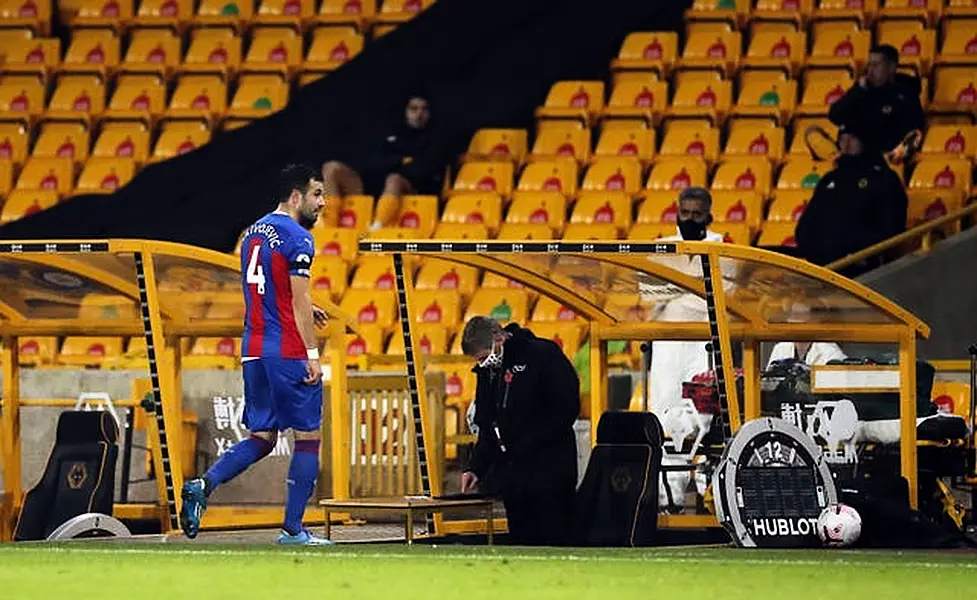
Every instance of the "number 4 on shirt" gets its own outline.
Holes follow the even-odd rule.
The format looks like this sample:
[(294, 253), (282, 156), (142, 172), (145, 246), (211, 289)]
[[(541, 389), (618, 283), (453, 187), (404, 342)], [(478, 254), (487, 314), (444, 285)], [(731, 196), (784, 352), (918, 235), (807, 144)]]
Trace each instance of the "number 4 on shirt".
[(260, 244), (253, 247), (246, 273), (246, 284), (257, 284), (257, 292), (260, 296), (265, 294), (265, 278), (262, 267), (258, 262), (258, 258), (261, 246)]

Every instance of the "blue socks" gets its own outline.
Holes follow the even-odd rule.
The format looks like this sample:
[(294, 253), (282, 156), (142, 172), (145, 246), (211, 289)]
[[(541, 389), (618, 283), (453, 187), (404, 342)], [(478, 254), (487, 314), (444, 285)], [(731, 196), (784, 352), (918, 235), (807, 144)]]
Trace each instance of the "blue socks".
[(294, 450), (290, 465), (287, 482), (288, 488), (284, 522), (283, 527), (290, 535), (297, 535), (303, 530), (302, 520), (307, 503), (313, 492), (319, 469), (319, 440), (295, 440), (294, 445)]
[(205, 485), (205, 492), (209, 495), (217, 486), (232, 479), (244, 471), (249, 467), (271, 453), (274, 448), (274, 443), (256, 436), (252, 436), (239, 442), (225, 452), (210, 468), (204, 475)]

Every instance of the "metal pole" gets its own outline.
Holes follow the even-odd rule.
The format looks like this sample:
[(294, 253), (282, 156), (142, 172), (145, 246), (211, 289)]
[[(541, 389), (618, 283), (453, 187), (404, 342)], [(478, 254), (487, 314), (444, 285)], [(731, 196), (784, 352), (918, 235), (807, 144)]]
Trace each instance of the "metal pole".
[(122, 466), (119, 501), (122, 503), (127, 503), (128, 499), (130, 480), (131, 454), (133, 443), (134, 415), (134, 408), (128, 407), (126, 414), (126, 420), (123, 445)]

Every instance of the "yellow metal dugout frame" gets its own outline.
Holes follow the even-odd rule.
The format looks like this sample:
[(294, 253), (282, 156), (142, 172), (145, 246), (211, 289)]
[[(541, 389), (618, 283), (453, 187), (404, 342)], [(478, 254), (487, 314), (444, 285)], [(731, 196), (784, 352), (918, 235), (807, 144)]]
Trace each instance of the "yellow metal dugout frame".
[[(760, 417), (760, 342), (820, 341), (898, 344), (899, 351), (898, 380), (901, 430), (900, 450), (902, 475), (908, 479), (912, 506), (917, 506), (915, 391), (916, 339), (929, 336), (929, 327), (911, 313), (859, 283), (796, 258), (746, 246), (703, 242), (655, 242), (537, 241), (510, 242), (361, 240), (360, 253), (415, 255), (474, 267), (499, 275), (563, 304), (587, 322), (590, 333), (590, 387), (591, 443), (595, 443), (598, 418), (607, 409), (607, 342), (613, 340), (711, 340), (710, 325), (704, 321), (663, 320), (655, 310), (661, 299), (681, 296), (705, 298), (705, 284), (698, 256), (708, 256), (724, 372), (734, 374), (730, 342), (743, 342), (744, 398), (739, 398), (731, 375), (725, 383), (733, 432), (741, 425), (740, 413), (746, 421)], [(717, 524), (713, 515), (662, 515), (659, 524), (669, 527), (700, 527)], [(423, 373), (423, 356), (414, 352), (417, 373)], [(408, 333), (414, 319), (402, 319), (402, 326)], [(797, 312), (808, 316), (798, 323)]]
[[(60, 240), (0, 242), (0, 289), (4, 290), (0, 307), (0, 367), (2, 371), (2, 395), (0, 401), (0, 466), (6, 487), (0, 534), (8, 533), (22, 506), (20, 412), (21, 406), (73, 406), (73, 400), (57, 399), (42, 402), (20, 399), (18, 337), (71, 335), (144, 337), (143, 313), (148, 315), (158, 372), (158, 397), (167, 438), (171, 490), (165, 477), (161, 443), (153, 444), (152, 460), (157, 482), (157, 504), (115, 504), (115, 517), (159, 519), (164, 532), (173, 531), (172, 503), (178, 514), (183, 473), (182, 444), (181, 338), (193, 336), (242, 336), (244, 307), (240, 286), (240, 265), (236, 256), (174, 243), (136, 240)], [(328, 340), (328, 356), (331, 367), (330, 406), (333, 415), (346, 415), (346, 358), (344, 338), (347, 331), (356, 331), (355, 324), (334, 303), (318, 302), (332, 320), (319, 337)], [(273, 526), (280, 521), (280, 507), (217, 505), (208, 512), (207, 529), (237, 527)], [(335, 490), (339, 496), (348, 496), (350, 467), (347, 453), (323, 450), (323, 464), (330, 459)], [(348, 448), (347, 422), (334, 418), (330, 424), (334, 448)], [(160, 434), (156, 417), (147, 419), (147, 435), (159, 442)], [(309, 507), (310, 523), (320, 519), (321, 512)], [(138, 283), (137, 264), (141, 262), (144, 290)]]

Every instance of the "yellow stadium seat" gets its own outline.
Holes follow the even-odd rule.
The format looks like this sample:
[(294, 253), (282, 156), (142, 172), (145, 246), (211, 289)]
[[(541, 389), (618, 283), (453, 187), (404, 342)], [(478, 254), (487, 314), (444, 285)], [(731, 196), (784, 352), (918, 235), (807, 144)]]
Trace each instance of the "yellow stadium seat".
[(756, 245), (760, 247), (796, 247), (796, 241), (794, 237), (796, 226), (796, 222), (792, 221), (767, 221), (764, 224), (758, 239)]
[(347, 289), (348, 267), (347, 262), (340, 260), (327, 260), (314, 260), (310, 274), (310, 290), (314, 301), (318, 296), (335, 303), (341, 298)]
[(554, 232), (549, 225), (540, 223), (504, 223), (500, 229), (497, 239), (509, 241), (528, 240), (550, 240), (555, 239)]
[(566, 226), (562, 239), (575, 241), (588, 240), (607, 241), (620, 239), (621, 235), (619, 230), (615, 225), (608, 223), (570, 223)]
[(520, 165), (524, 160), (528, 150), (527, 132), (522, 129), (479, 129), (472, 138), (465, 156), (465, 161), (497, 161), (508, 160)]
[(392, 289), (388, 290), (370, 289), (348, 289), (344, 296), (340, 306), (344, 312), (352, 317), (361, 325), (368, 326), (373, 325), (381, 327), (385, 331), (389, 331), (392, 327), (397, 314), (396, 301), (396, 292)]
[(814, 189), (823, 175), (835, 167), (832, 161), (815, 161), (809, 158), (804, 158), (797, 156), (793, 156), (788, 159), (779, 176), (776, 186), (778, 190), (787, 189)]
[(758, 24), (771, 23), (787, 23), (797, 27), (808, 22), (813, 12), (813, 0), (757, 0), (756, 4), (752, 13), (753, 24), (756, 28)]
[(370, 28), (371, 34), (371, 39), (375, 41), (390, 32), (397, 28), (397, 24), (385, 24), (377, 23)]
[(660, 160), (653, 167), (647, 181), (646, 190), (679, 190), (693, 186), (705, 187), (707, 185), (706, 166), (703, 161), (692, 158), (667, 157)]
[(619, 51), (617, 58), (612, 61), (611, 66), (612, 71), (618, 72), (629, 71), (653, 71), (663, 78), (669, 75), (677, 58), (678, 52), (678, 34), (670, 31), (660, 31), (658, 32), (631, 32), (625, 39)]
[(846, 73), (840, 77), (837, 71), (812, 74), (805, 83), (800, 106), (797, 107), (796, 113), (811, 116), (826, 116), (831, 104), (842, 97), (853, 83), (850, 75)]
[(379, 355), (384, 353), (384, 344), (387, 336), (383, 328), (375, 326), (367, 326), (361, 325), (359, 334), (346, 334), (346, 353), (348, 357), (353, 358), (364, 355)]
[(330, 223), (320, 215), (320, 222), (327, 226), (335, 226), (352, 229), (360, 233), (365, 232), (373, 221), (374, 207), (374, 200), (371, 196), (359, 195), (348, 195), (341, 199), (333, 197), (326, 197), (326, 208), (322, 214), (334, 214), (335, 222)]
[(393, 261), (390, 256), (376, 255), (363, 255), (356, 261), (356, 268), (350, 281), (350, 288), (361, 290), (396, 290), (396, 282)]
[(376, 17), (377, 23), (396, 24), (406, 22), (433, 4), (434, 0), (383, 0), (380, 10)]
[(529, 328), (537, 337), (554, 341), (561, 349), (567, 357), (573, 360), (578, 351), (583, 340), (585, 324), (581, 323), (541, 322), (533, 322)]
[(860, 28), (873, 22), (875, 14), (878, 10), (878, 0), (818, 0), (812, 17), (816, 20), (837, 20), (854, 21)]
[(462, 306), (460, 293), (456, 290), (421, 290), (415, 289), (411, 294), (411, 318), (413, 322), (434, 325), (441, 325), (454, 330), (461, 324)]
[(325, 72), (314, 72), (308, 71), (299, 75), (298, 80), (299, 86), (304, 87), (310, 84), (323, 78), (328, 74)]
[(101, 337), (67, 336), (64, 341), (57, 359), (58, 364), (74, 366), (99, 367), (105, 359), (121, 356), (123, 349), (123, 337)]
[(316, 11), (316, 3), (312, 0), (261, 0), (253, 24), (257, 26), (278, 26), (280, 31), (282, 31), (281, 25), (292, 28), (300, 28), (312, 19)]
[(797, 73), (805, 58), (807, 47), (807, 38), (804, 32), (755, 32), (751, 37), (746, 57), (742, 60), (742, 69), (779, 69), (790, 75)]
[(482, 224), (486, 226), (489, 236), (493, 237), (497, 234), (502, 218), (502, 199), (497, 194), (489, 193), (454, 194), (446, 203), (441, 219), (445, 223)]
[(741, 90), (747, 86), (762, 85), (768, 88), (776, 84), (783, 84), (790, 80), (785, 73), (777, 70), (753, 69), (746, 69), (738, 73), (737, 78), (737, 87)]
[(457, 290), (465, 302), (475, 293), (478, 286), (478, 270), (473, 267), (435, 259), (425, 259), (414, 281), (415, 288), (419, 290)]
[(856, 72), (861, 72), (867, 60), (871, 41), (871, 33), (867, 31), (849, 32), (833, 30), (827, 30), (818, 34), (815, 39), (811, 54), (807, 61), (807, 67), (844, 67)]
[(797, 91), (796, 81), (776, 82), (764, 82), (756, 81), (745, 85), (741, 90), (737, 102), (732, 111), (733, 117), (766, 117), (774, 119), (778, 123), (787, 123), (792, 117), (796, 104), (795, 100)]
[(193, 2), (189, 0), (141, 0), (134, 21), (135, 26), (163, 26), (175, 28), (181, 32), (193, 19)]
[[(445, 376), (445, 393), (448, 400), (456, 402), (469, 402), (474, 398), (477, 376), (472, 371), (473, 362), (469, 360), (465, 362), (434, 363), (427, 366), (429, 371), (438, 372), (443, 372)], [(457, 349), (452, 343), (452, 354), (461, 354), (460, 341), (457, 341)], [(455, 341), (459, 340), (457, 335)]]
[(235, 93), (227, 113), (227, 118), (255, 119), (266, 116), (283, 109), (288, 102), (289, 88), (288, 83), (278, 75), (267, 75), (248, 74), (240, 77), (238, 81), (238, 88)]
[(666, 110), (668, 103), (668, 86), (666, 82), (648, 81), (644, 82), (630, 81), (617, 82), (612, 91), (608, 103), (604, 108), (601, 115), (604, 119), (640, 119), (644, 121), (650, 126), (657, 126)]
[(466, 223), (455, 223), (439, 222), (432, 237), (433, 239), (444, 240), (485, 240), (490, 238), (489, 231), (484, 224)]
[(766, 121), (748, 120), (738, 120), (731, 123), (729, 133), (724, 152), (727, 157), (743, 156), (766, 157), (774, 163), (778, 163), (782, 158), (784, 153), (785, 137), (784, 129)]
[(433, 232), (438, 220), (438, 196), (408, 195), (401, 199), (400, 211), (396, 222), (400, 228), (417, 230), (419, 237), (429, 238)]
[(234, 34), (234, 30), (218, 28), (202, 28), (193, 30), (190, 44), (183, 62), (179, 68), (182, 72), (191, 73), (217, 74), (225, 78), (233, 75), (241, 67), (242, 47), (242, 40)]
[(97, 75), (73, 75), (61, 77), (48, 105), (48, 109), (45, 114), (45, 119), (52, 120), (63, 120), (78, 121), (88, 126), (105, 110), (105, 86)]
[(484, 192), (494, 192), (507, 197), (512, 192), (513, 182), (513, 164), (508, 162), (470, 162), (462, 165), (455, 180), (453, 188), (455, 192), (467, 192), (471, 191)]
[(670, 107), (666, 112), (666, 117), (695, 118), (707, 119), (715, 125), (723, 122), (731, 107), (732, 95), (731, 82), (726, 80), (715, 82), (685, 79), (677, 88)]
[[(448, 354), (448, 344), (450, 337), (450, 328), (438, 323), (416, 323), (411, 326), (412, 336), (417, 339), (422, 355), (427, 356), (439, 356)], [(405, 354), (403, 336), (398, 329), (391, 335), (386, 354), (399, 356)]]
[(595, 148), (594, 155), (596, 159), (616, 157), (618, 158), (629, 157), (637, 158), (643, 166), (649, 165), (654, 158), (655, 148), (655, 131), (643, 127), (615, 126), (605, 123)]
[(888, 22), (905, 22), (911, 19), (921, 21), (921, 24), (935, 24), (943, 12), (945, 0), (883, 0), (879, 13), (880, 22), (884, 24)]
[(150, 134), (148, 128), (142, 123), (110, 123), (104, 125), (92, 151), (92, 157), (112, 157), (133, 159), (137, 164), (144, 164), (148, 159)]
[(506, 217), (506, 224), (521, 224), (548, 225), (556, 237), (561, 233), (565, 225), (567, 206), (566, 198), (560, 192), (530, 192), (518, 191), (513, 194), (513, 198)]
[(193, 76), (182, 76), (170, 100), (170, 104), (165, 114), (168, 117), (178, 119), (200, 119), (211, 125), (225, 113), (227, 105), (227, 86), (218, 76), (208, 75), (197, 75)]
[(719, 70), (727, 77), (733, 76), (739, 65), (742, 45), (740, 32), (709, 31), (691, 34), (686, 41), (682, 55), (678, 61), (678, 68), (683, 69), (691, 68), (696, 69), (706, 68)]
[(535, 328), (538, 324), (549, 322), (578, 323), (584, 322), (581, 316), (571, 309), (554, 299), (544, 296), (540, 296), (533, 309), (531, 316), (531, 327)]
[(934, 381), (931, 395), (931, 402), (937, 406), (939, 412), (957, 415), (964, 418), (965, 422), (969, 424), (971, 417), (970, 413), (971, 395), (970, 385), (962, 382)]
[(0, 122), (0, 162), (10, 162), (17, 165), (22, 164), (26, 158), (28, 153), (28, 141), (30, 133), (27, 127), (20, 123), (4, 123)]
[(200, 0), (193, 21), (195, 26), (230, 26), (240, 33), (252, 19), (254, 11), (254, 4), (247, 0)]
[(125, 75), (118, 78), (115, 91), (112, 95), (109, 105), (103, 115), (106, 120), (139, 120), (152, 127), (165, 110), (166, 92), (166, 86), (164, 82), (158, 75), (146, 74), (138, 75)]
[(527, 159), (531, 161), (561, 159), (573, 159), (581, 163), (588, 162), (590, 154), (590, 130), (582, 127), (578, 123), (562, 122), (544, 122), (535, 138), (531, 152)]
[(183, 367), (188, 369), (195, 370), (211, 369), (216, 370), (228, 370), (238, 368), (241, 351), (241, 338), (226, 337), (222, 338), (214, 337), (199, 337), (194, 340), (189, 353), (183, 359)]
[(669, 124), (666, 130), (659, 153), (661, 157), (697, 157), (711, 164), (718, 159), (720, 148), (719, 144), (720, 130), (703, 121), (676, 121)]
[(604, 84), (600, 81), (559, 81), (552, 86), (546, 98), (544, 105), (536, 110), (536, 116), (545, 119), (575, 119), (585, 123), (593, 122), (603, 109), (604, 105)]
[(316, 244), (316, 257), (339, 257), (348, 262), (352, 262), (358, 254), (358, 233), (353, 229), (316, 227), (311, 230)]
[[(58, 194), (54, 191), (18, 189), (11, 191), (2, 205), (2, 212), (0, 212), (0, 222), (7, 222), (16, 220), (22, 217), (27, 216), (54, 206), (58, 201)], [(3, 176), (4, 163), (0, 163), (0, 178), (5, 178), (9, 180), (12, 174), (8, 172)], [(7, 186), (7, 181), (2, 183)]]
[(140, 29), (132, 32), (131, 39), (123, 61), (119, 68), (122, 73), (149, 73), (156, 74), (169, 78), (181, 62), (181, 45), (180, 38), (171, 31), (163, 29)]
[(720, 222), (718, 221), (710, 225), (710, 229), (722, 235), (724, 243), (729, 243), (741, 245), (752, 245), (754, 236), (753, 231), (748, 224), (740, 222)]
[[(6, 196), (13, 189), (14, 164), (10, 161), (3, 160), (5, 161), (0, 161), (0, 198)], [(3, 202), (0, 202), (0, 206), (2, 206)]]
[(527, 321), (529, 309), (529, 294), (526, 289), (512, 288), (488, 288), (484, 287), (475, 292), (462, 320), (466, 322), (474, 316), (485, 316), (496, 319), (503, 325), (514, 323), (522, 325)]
[(96, 73), (103, 76), (113, 73), (120, 63), (120, 41), (113, 31), (99, 30), (82, 30), (75, 32), (69, 45), (60, 68), (61, 72), (74, 73)]
[(570, 220), (570, 224), (610, 224), (617, 228), (619, 234), (625, 234), (630, 228), (632, 223), (631, 200), (627, 194), (619, 192), (592, 191), (581, 193), (579, 198), (574, 205)]
[(735, 26), (746, 21), (748, 16), (752, 9), (752, 0), (694, 0), (692, 6), (687, 13), (687, 17), (692, 21), (715, 22), (722, 22), (727, 23), (731, 26)]
[(936, 84), (932, 101), (928, 108), (931, 112), (962, 113), (969, 115), (977, 108), (977, 68), (961, 68), (945, 67), (936, 72)]
[(423, 228), (386, 226), (376, 229), (372, 229), (365, 235), (365, 239), (399, 240), (407, 240), (430, 239), (432, 230)]
[(936, 59), (937, 64), (956, 65), (966, 65), (970, 66), (977, 65), (977, 35), (975, 35), (972, 21), (963, 21), (959, 23), (952, 23), (945, 28), (945, 34)]
[(879, 26), (879, 43), (890, 45), (899, 50), (900, 58), (900, 64), (912, 67), (919, 73), (929, 73), (935, 56), (936, 40), (936, 31), (929, 29), (923, 29), (918, 22), (895, 21), (890, 23), (883, 21)]
[(678, 231), (675, 223), (639, 223), (634, 225), (628, 234), (627, 240), (651, 241), (670, 236), (678, 235)]
[(712, 192), (713, 203), (712, 212), (717, 223), (744, 223), (750, 228), (751, 232), (758, 232), (763, 219), (764, 199), (759, 193), (748, 191), (747, 192), (722, 190)]
[(111, 193), (127, 184), (135, 174), (135, 163), (130, 159), (106, 158), (91, 158), (86, 164), (79, 178), (76, 188), (76, 193)]
[(661, 191), (652, 191), (646, 192), (644, 199), (639, 207), (636, 219), (636, 224), (667, 223), (675, 223), (677, 219), (677, 200), (678, 194), (670, 190), (663, 190)]
[(772, 176), (770, 163), (767, 159), (750, 157), (748, 158), (728, 158), (721, 163), (714, 174), (711, 189), (719, 190), (755, 191), (765, 198), (770, 194)]
[(116, 0), (88, 0), (80, 3), (76, 13), (71, 17), (70, 26), (76, 30), (92, 28), (106, 28), (120, 33), (130, 25), (134, 17), (134, 3)]
[(40, 190), (54, 192), (61, 197), (65, 197), (71, 192), (73, 185), (73, 161), (69, 158), (41, 158), (31, 157), (26, 163), (17, 181), (17, 189), (26, 190)]
[(58, 341), (57, 337), (52, 336), (48, 337), (18, 337), (18, 363), (22, 366), (36, 366), (53, 364), (57, 351), (57, 347)]
[(203, 124), (194, 122), (186, 123), (174, 123), (164, 129), (158, 139), (153, 152), (153, 157), (159, 159), (165, 159), (184, 154), (193, 150), (209, 142), (211, 133)]
[(944, 155), (973, 159), (977, 153), (977, 126), (969, 125), (931, 125), (926, 132), (921, 150), (921, 154), (925, 156)]
[(357, 32), (354, 28), (346, 27), (330, 27), (317, 29), (314, 34), (312, 43), (302, 66), (303, 71), (333, 71), (362, 52), (364, 44), (363, 35)]
[[(805, 141), (805, 133), (809, 127), (816, 125), (824, 129), (833, 140), (837, 138), (837, 126), (833, 124), (825, 117), (805, 117), (794, 119), (792, 129), (792, 139), (789, 151), (789, 155), (802, 155), (809, 158), (812, 154)], [(813, 138), (815, 148), (820, 152), (826, 152), (825, 156), (829, 155), (837, 149), (825, 139), (818, 135)]]
[(971, 164), (969, 160), (950, 158), (942, 160), (938, 158), (934, 159), (922, 158), (916, 165), (908, 186), (913, 189), (928, 188), (951, 189), (957, 189), (969, 194), (972, 184)]
[[(267, 28), (256, 31), (253, 35), (244, 63), (240, 67), (242, 72), (251, 73), (279, 73), (286, 77), (291, 77), (298, 69), (303, 62), (302, 47), (302, 38), (297, 32), (289, 28)], [(304, 0), (311, 5), (312, 0)]]
[(51, 31), (52, 13), (52, 2), (44, 0), (3, 0), (0, 4), (0, 18), (5, 28), (23, 28), (32, 30), (36, 35), (45, 36), (49, 35)]
[(796, 189), (792, 190), (776, 190), (767, 215), (767, 221), (782, 221), (795, 222), (799, 220), (805, 209), (813, 193), (813, 189)]
[(635, 158), (625, 157), (623, 158), (603, 158), (594, 161), (585, 174), (581, 186), (582, 191), (597, 191), (618, 192), (630, 195), (638, 192), (641, 188), (641, 179), (642, 173), (641, 164)]
[(39, 80), (34, 77), (6, 77), (0, 81), (0, 109), (3, 113), (5, 122), (18, 118), (30, 127), (44, 111), (45, 88)]
[(0, 46), (0, 52), (6, 57), (1, 67), (4, 74), (15, 74), (19, 73), (35, 75), (46, 79), (59, 65), (61, 61), (61, 41), (56, 38), (24, 38), (26, 39), (4, 41)]
[(351, 25), (358, 28), (362, 32), (371, 21), (375, 18), (377, 6), (376, 0), (323, 0), (313, 20), (316, 24), (333, 25)]
[(64, 123), (50, 122), (44, 124), (34, 146), (32, 156), (42, 158), (71, 158), (75, 164), (81, 164), (87, 159), (90, 139), (88, 131), (82, 123)]
[[(906, 227), (911, 228), (932, 220), (940, 218), (960, 209), (964, 206), (964, 193), (957, 189), (917, 189), (908, 191), (909, 201)], [(945, 235), (951, 235), (960, 231), (960, 221), (944, 226), (943, 231)]]

